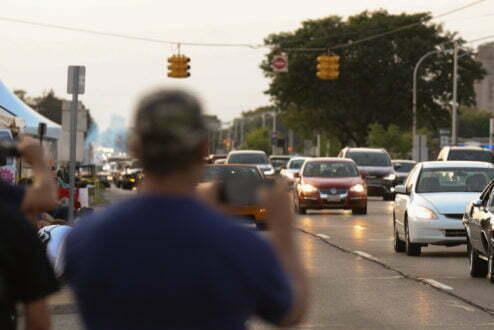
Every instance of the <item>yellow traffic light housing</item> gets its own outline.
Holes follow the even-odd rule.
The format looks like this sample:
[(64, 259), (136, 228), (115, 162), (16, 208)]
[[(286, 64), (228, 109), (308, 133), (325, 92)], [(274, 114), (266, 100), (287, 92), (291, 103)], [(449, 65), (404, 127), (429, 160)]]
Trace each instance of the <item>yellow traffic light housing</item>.
[(333, 55), (322, 55), (317, 57), (317, 75), (316, 73), (317, 78), (324, 80), (336, 80), (339, 76), (339, 67), (340, 67), (339, 63), (340, 57)]
[(184, 55), (174, 55), (168, 58), (168, 60), (169, 65), (168, 66), (168, 77), (173, 78), (186, 78), (190, 76), (189, 69), (190, 71), (190, 67), (189, 63), (191, 59)]

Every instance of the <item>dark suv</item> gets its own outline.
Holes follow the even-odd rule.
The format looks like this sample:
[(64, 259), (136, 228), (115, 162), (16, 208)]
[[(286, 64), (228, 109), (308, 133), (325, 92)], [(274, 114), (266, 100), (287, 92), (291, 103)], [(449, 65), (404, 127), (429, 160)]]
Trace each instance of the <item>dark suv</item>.
[(469, 272), (472, 277), (482, 277), (487, 276), (491, 283), (494, 283), (494, 232), (494, 181), (491, 181), (480, 195), (479, 199), (470, 202), (466, 209), (463, 219), (467, 235), (467, 245)]
[(341, 150), (338, 157), (343, 158), (350, 158), (356, 163), (360, 172), (365, 178), (369, 196), (382, 196), (384, 200), (394, 200), (394, 185), (395, 187), (397, 177), (389, 155), (386, 150), (373, 148), (352, 148), (348, 147)]

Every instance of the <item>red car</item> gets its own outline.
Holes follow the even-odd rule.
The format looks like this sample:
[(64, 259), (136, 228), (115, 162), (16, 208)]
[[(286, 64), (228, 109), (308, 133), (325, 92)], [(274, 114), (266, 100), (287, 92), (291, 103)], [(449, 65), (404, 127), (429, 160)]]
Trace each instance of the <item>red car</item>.
[(306, 160), (300, 172), (296, 176), (296, 182), (294, 192), (294, 203), (296, 211), (300, 214), (305, 214), (307, 209), (351, 209), (353, 214), (363, 215), (367, 214), (367, 188), (365, 182), (353, 160), (349, 159), (331, 158), (315, 158)]

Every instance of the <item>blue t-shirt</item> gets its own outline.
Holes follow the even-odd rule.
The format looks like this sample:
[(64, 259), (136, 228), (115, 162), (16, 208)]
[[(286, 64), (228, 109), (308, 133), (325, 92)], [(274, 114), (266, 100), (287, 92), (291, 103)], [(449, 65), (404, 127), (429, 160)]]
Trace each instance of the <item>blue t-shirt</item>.
[(89, 330), (135, 329), (144, 330), (160, 329), (187, 330), (203, 329), (220, 330), (245, 329), (245, 321), (255, 314), (268, 321), (277, 322), (283, 318), (291, 306), (292, 294), (290, 285), (270, 245), (258, 234), (237, 224), (234, 219), (225, 218), (193, 199), (153, 195), (144, 195), (120, 203), (80, 221), (68, 236), (66, 243), (66, 276), (74, 289), (83, 319)]

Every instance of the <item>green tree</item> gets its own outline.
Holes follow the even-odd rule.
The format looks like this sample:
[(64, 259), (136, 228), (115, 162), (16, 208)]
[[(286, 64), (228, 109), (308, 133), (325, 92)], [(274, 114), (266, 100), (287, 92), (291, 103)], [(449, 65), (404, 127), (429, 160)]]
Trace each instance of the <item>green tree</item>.
[(472, 108), (463, 107), (460, 109), (459, 122), (459, 135), (464, 138), (483, 137), (489, 137), (489, 126), (490, 118), (493, 117), (492, 112), (487, 111), (483, 110), (479, 110)]
[(266, 127), (262, 127), (252, 131), (246, 135), (245, 144), (242, 149), (262, 150), (269, 154), (271, 151), (271, 146), (269, 138), (269, 129)]
[(368, 145), (372, 147), (383, 148), (387, 150), (393, 158), (406, 158), (410, 154), (412, 146), (412, 140), (410, 132), (403, 133), (401, 129), (396, 125), (392, 124), (386, 129), (380, 124), (375, 123), (370, 125), (369, 126)]
[[(462, 45), (460, 61), (459, 102), (464, 105), (471, 105), (475, 103), (473, 83), (485, 75), (482, 65), (471, 56), (461, 56), (465, 53), (464, 41), (453, 33), (445, 32), (441, 25), (429, 23), (431, 16), (427, 13), (392, 15), (383, 10), (373, 12), (366, 12), (344, 19), (337, 16), (303, 22), (301, 27), (295, 31), (272, 34), (265, 39), (265, 43), (274, 47), (260, 66), (271, 81), (267, 93), (287, 116), (290, 127), (310, 132), (317, 130), (327, 135), (337, 137), (343, 145), (353, 142), (358, 145), (366, 145), (370, 123), (377, 123), (385, 127), (394, 124), (407, 132), (411, 125), (412, 74), (417, 61), (427, 52), (441, 48), (450, 49), (455, 41)], [(420, 126), (437, 132), (438, 128), (446, 126), (449, 121), (448, 104), (451, 100), (451, 81), (452, 55), (441, 53), (425, 60), (419, 72), (418, 106), (418, 121)], [(316, 78), (316, 58), (325, 51), (290, 51), (299, 48), (316, 48), (323, 49), (328, 48), (340, 57), (340, 76), (338, 80), (324, 81)], [(284, 51), (289, 55), (289, 73), (274, 73), (270, 65), (271, 57)], [(366, 42), (351, 42), (359, 39), (414, 23), (418, 25)]]

